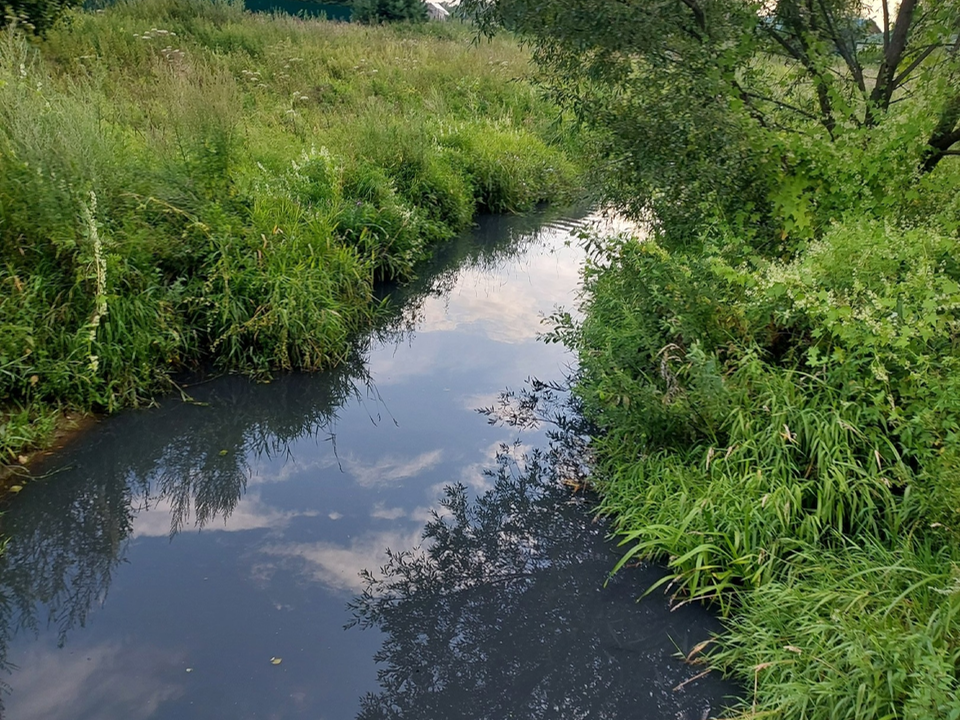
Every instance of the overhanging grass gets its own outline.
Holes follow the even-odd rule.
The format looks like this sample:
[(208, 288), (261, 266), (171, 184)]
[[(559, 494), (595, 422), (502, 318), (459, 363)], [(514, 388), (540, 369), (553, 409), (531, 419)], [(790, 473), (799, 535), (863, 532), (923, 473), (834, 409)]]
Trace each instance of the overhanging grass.
[[(960, 248), (946, 205), (922, 227), (852, 218), (834, 225), (787, 260), (740, 259), (718, 243), (691, 255), (624, 238), (604, 243), (587, 272), (583, 323), (558, 327), (558, 334), (580, 350), (579, 395), (599, 431), (593, 445), (602, 513), (610, 515), (625, 551), (621, 566), (643, 558), (665, 562), (671, 574), (656, 591), (671, 591), (676, 602), (709, 601), (725, 615), (727, 630), (707, 654), (712, 667), (739, 678), (746, 693), (734, 710), (742, 716), (797, 719), (960, 718), (960, 387), (959, 383), (960, 271), (955, 261)], [(946, 187), (957, 175), (946, 172), (938, 180)]]
[(249, 14), (236, 4), (195, 0), (121, 2), (105, 11), (76, 14), (37, 44), (10, 30), (0, 35), (0, 383), (0, 463), (10, 461), (48, 435), (36, 420), (56, 408), (110, 410), (135, 404), (169, 386), (170, 373), (209, 360), (228, 370), (262, 373), (278, 369), (320, 369), (341, 361), (355, 335), (378, 313), (371, 289), (378, 280), (409, 277), (435, 245), (465, 228), (478, 210), (518, 211), (568, 196), (575, 183), (570, 138), (557, 133), (557, 111), (528, 84), (527, 55), (508, 39), (474, 46), (469, 31), (456, 25), (369, 27)]

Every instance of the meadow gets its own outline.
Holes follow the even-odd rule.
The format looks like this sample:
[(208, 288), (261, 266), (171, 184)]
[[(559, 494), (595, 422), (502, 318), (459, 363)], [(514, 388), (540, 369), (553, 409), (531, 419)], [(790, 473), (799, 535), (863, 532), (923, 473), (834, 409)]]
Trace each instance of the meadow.
[(344, 360), (355, 337), (381, 313), (373, 290), (380, 281), (409, 279), (433, 248), (469, 226), (477, 212), (523, 212), (540, 203), (569, 198), (577, 183), (571, 139), (558, 123), (559, 111), (532, 87), (528, 55), (510, 38), (475, 43), (471, 31), (458, 23), (371, 27), (245, 12), (240, 4), (197, 0), (120, 2), (104, 10), (70, 13), (40, 40), (11, 26), (0, 33), (0, 463), (14, 469), (49, 438), (65, 412), (109, 412), (143, 403), (176, 387), (176, 374), (204, 365), (263, 378), (276, 371), (325, 369)]

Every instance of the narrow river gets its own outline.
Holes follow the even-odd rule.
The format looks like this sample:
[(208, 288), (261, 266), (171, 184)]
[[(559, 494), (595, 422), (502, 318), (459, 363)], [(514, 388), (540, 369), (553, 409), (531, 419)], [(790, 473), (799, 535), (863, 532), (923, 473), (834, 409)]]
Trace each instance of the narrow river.
[(284, 376), (260, 385), (234, 376), (197, 384), (154, 408), (122, 413), (100, 423), (40, 469), (51, 477), (27, 486), (2, 518), (9, 545), (0, 562), (1, 717), (10, 720), (426, 719), (701, 719), (719, 713), (735, 687), (679, 659), (720, 627), (705, 610), (688, 605), (672, 611), (662, 593), (636, 600), (659, 575), (655, 568), (630, 568), (604, 584), (618, 554), (582, 498), (560, 483), (544, 423), (495, 424), (477, 408), (493, 406), (503, 390), (522, 391), (529, 377), (560, 384), (575, 360), (563, 348), (538, 341), (542, 316), (574, 303), (582, 254), (574, 238), (585, 217), (484, 218), (475, 231), (446, 246), (420, 280), (396, 294), (398, 311), (359, 347), (353, 360), (332, 373)]

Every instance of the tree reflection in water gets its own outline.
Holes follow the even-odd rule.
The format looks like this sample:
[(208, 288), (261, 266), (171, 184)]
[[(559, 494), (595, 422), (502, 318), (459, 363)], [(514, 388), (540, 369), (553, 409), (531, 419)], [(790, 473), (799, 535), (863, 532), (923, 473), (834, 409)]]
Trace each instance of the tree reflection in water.
[[(445, 516), (430, 523), (423, 552), (395, 555), (353, 608), (360, 625), (381, 627), (388, 637), (381, 654), (383, 691), (362, 701), (361, 719), (388, 718), (599, 717), (700, 717), (707, 704), (715, 708), (726, 687), (708, 677), (675, 694), (671, 689), (697, 671), (673, 660), (672, 636), (683, 651), (704, 638), (704, 616), (691, 607), (669, 615), (664, 601), (632, 603), (657, 576), (623, 573), (601, 588), (615, 557), (603, 541), (604, 527), (584, 521), (582, 508), (557, 481), (579, 477), (582, 448), (570, 437), (553, 445), (577, 449), (573, 456), (559, 456), (553, 449), (520, 459), (518, 449), (503, 454), (491, 477), (495, 489), (475, 502), (458, 486), (447, 492)], [(483, 231), (496, 242), (455, 242), (438, 252), (436, 267), (398, 293), (378, 332), (358, 341), (355, 357), (338, 370), (313, 376), (291, 375), (264, 386), (233, 377), (187, 389), (202, 406), (166, 401), (157, 409), (112, 417), (69, 450), (52, 458), (48, 469), (71, 467), (49, 481), (29, 483), (2, 516), (2, 533), (10, 542), (0, 561), (0, 669), (5, 668), (7, 646), (15, 634), (55, 628), (61, 645), (103, 600), (124, 559), (138, 517), (154, 512), (169, 514), (170, 534), (228, 519), (246, 492), (251, 466), (258, 456), (284, 456), (301, 437), (325, 438), (333, 429), (339, 407), (355, 398), (377, 398), (364, 362), (375, 342), (408, 342), (416, 331), (424, 302), (454, 286), (458, 269), (493, 266), (531, 237), (539, 218), (498, 227), (496, 219)], [(537, 414), (526, 396), (507, 396), (490, 415), (526, 427), (549, 422), (560, 434), (569, 429), (560, 416)]]
[[(237, 376), (186, 388), (198, 404), (186, 407), (172, 398), (150, 411), (125, 413), (108, 419), (71, 448), (56, 455), (40, 471), (56, 474), (47, 481), (30, 482), (0, 517), (0, 538), (8, 542), (0, 559), (0, 714), (5, 673), (14, 669), (7, 660), (7, 648), (16, 634), (55, 628), (61, 646), (73, 628), (84, 625), (91, 609), (104, 602), (114, 574), (122, 563), (138, 514), (169, 511), (171, 538), (182, 530), (228, 519), (245, 493), (252, 459), (287, 455), (291, 444), (303, 438), (332, 434), (339, 408), (353, 399), (379, 399), (366, 365), (372, 347), (412, 341), (426, 300), (448, 293), (459, 273), (474, 268), (492, 268), (537, 239), (538, 228), (548, 217), (534, 216), (509, 220), (488, 217), (473, 237), (468, 235), (444, 245), (418, 279), (402, 287), (385, 288), (385, 309), (369, 335), (357, 339), (352, 357), (336, 369), (314, 375), (288, 375), (271, 384), (258, 384)], [(113, 433), (124, 438), (123, 443), (111, 442)]]
[[(192, 524), (198, 528), (229, 517), (245, 492), (251, 458), (282, 455), (297, 439), (322, 433), (334, 424), (337, 410), (351, 397), (374, 391), (361, 355), (337, 369), (316, 377), (292, 376), (271, 385), (254, 384), (243, 378), (225, 378), (191, 392), (204, 404), (189, 408), (172, 401), (148, 412), (135, 412), (106, 420), (88, 440), (55, 458), (53, 477), (28, 485), (1, 519), (7, 546), (0, 558), (0, 671), (14, 671), (7, 660), (7, 648), (16, 634), (55, 627), (62, 647), (70, 630), (84, 625), (91, 609), (104, 602), (114, 574), (123, 561), (137, 515), (153, 512), (169, 512), (171, 537)], [(122, 443), (109, 437), (121, 423)], [(5, 685), (0, 674), (0, 713)]]
[[(607, 577), (617, 555), (605, 539), (606, 527), (584, 515), (589, 501), (563, 484), (579, 464), (554, 441), (550, 450), (519, 454), (519, 447), (504, 448), (491, 475), (494, 488), (472, 501), (463, 485), (448, 486), (441, 510), (425, 527), (421, 549), (392, 553), (378, 573), (365, 572), (366, 590), (351, 603), (355, 626), (381, 629), (386, 639), (376, 658), (382, 691), (362, 698), (359, 720), (469, 720), (572, 718), (675, 718), (700, 720), (719, 710), (736, 688), (712, 674), (685, 684), (704, 670), (677, 659), (720, 627), (701, 607), (686, 606), (672, 611), (662, 594), (634, 602), (661, 574), (656, 568), (635, 568)], [(533, 392), (504, 396), (498, 406), (487, 411), (497, 419), (522, 425), (551, 419), (536, 412), (544, 393), (556, 400), (557, 389), (534, 383)], [(552, 413), (558, 437), (569, 436), (571, 426)]]

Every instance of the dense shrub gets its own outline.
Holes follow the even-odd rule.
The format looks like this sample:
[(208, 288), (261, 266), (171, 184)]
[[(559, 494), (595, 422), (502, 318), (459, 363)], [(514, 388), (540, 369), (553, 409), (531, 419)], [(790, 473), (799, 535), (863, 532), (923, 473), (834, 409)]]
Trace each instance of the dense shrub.
[(0, 7), (0, 30), (8, 25), (13, 24), (37, 35), (44, 35), (69, 9), (81, 6), (83, 0), (6, 0)]
[(561, 323), (556, 333), (581, 349), (580, 395), (600, 432), (594, 443), (603, 512), (611, 514), (626, 551), (620, 566), (636, 558), (657, 557), (670, 564), (668, 581), (679, 599), (709, 599), (731, 615), (731, 625), (712, 661), (758, 689), (749, 710), (791, 718), (884, 718), (908, 709), (907, 717), (944, 717), (956, 711), (960, 625), (956, 575), (960, 562), (960, 384), (960, 273), (957, 235), (935, 226), (903, 228), (890, 221), (853, 218), (836, 223), (785, 261), (742, 254), (735, 239), (704, 241), (702, 252), (691, 255), (624, 238), (599, 243), (586, 277), (586, 315), (583, 324)]

